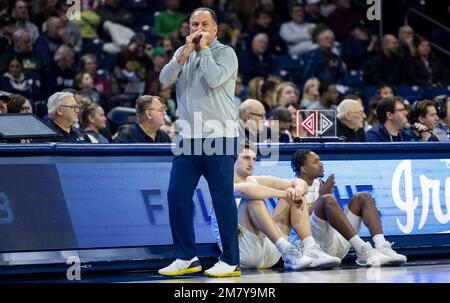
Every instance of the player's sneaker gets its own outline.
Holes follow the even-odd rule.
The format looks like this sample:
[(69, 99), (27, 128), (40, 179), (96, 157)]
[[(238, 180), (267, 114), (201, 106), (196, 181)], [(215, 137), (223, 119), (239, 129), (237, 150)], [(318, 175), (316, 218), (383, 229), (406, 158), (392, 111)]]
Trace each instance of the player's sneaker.
[(186, 261), (188, 260), (177, 259), (168, 266), (163, 268), (158, 271), (159, 274), (165, 276), (176, 276), (193, 273), (200, 272), (202, 269), (198, 257), (191, 258), (193, 259)]
[(230, 265), (220, 260), (214, 265), (214, 266), (209, 269), (204, 271), (204, 275), (211, 277), (232, 277), (239, 276), (241, 275), (240, 266), (238, 265)]
[(390, 242), (386, 241), (383, 244), (376, 248), (376, 250), (385, 255), (389, 257), (388, 265), (402, 265), (406, 263), (407, 259), (407, 257), (403, 255), (399, 254), (393, 250)]
[(370, 243), (366, 242), (362, 247), (360, 253), (356, 252), (357, 258), (356, 263), (360, 266), (381, 266), (386, 264), (390, 261), (389, 257), (383, 254), (377, 250), (372, 247)]
[(311, 247), (307, 249), (303, 249), (303, 254), (308, 256), (308, 257), (312, 258), (313, 262), (306, 267), (308, 268), (333, 268), (338, 266), (342, 263), (341, 262), (340, 258), (334, 257), (329, 255), (323, 251), (317, 243)]
[(313, 260), (309, 257), (305, 255), (302, 254), (295, 246), (291, 245), (281, 256), (283, 261), (284, 261), (284, 266), (286, 269), (293, 270), (299, 270), (304, 268), (311, 264)]

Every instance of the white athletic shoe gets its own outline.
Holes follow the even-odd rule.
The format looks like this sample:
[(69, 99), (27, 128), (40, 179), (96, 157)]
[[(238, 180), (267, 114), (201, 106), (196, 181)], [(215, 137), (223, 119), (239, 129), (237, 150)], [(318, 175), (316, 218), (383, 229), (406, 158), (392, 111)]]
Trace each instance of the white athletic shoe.
[(310, 248), (306, 249), (303, 249), (303, 254), (313, 259), (312, 263), (307, 266), (307, 268), (333, 268), (338, 266), (342, 263), (341, 262), (340, 258), (334, 257), (329, 255), (323, 251), (317, 243), (315, 245)]
[(214, 266), (209, 269), (204, 271), (204, 275), (211, 277), (232, 277), (239, 276), (241, 275), (240, 266), (238, 265), (230, 265), (220, 260), (214, 265)]
[(385, 255), (389, 257), (389, 261), (388, 264), (391, 265), (402, 265), (406, 263), (407, 259), (407, 257), (403, 255), (399, 254), (393, 250), (390, 242), (386, 241), (382, 244), (382, 245), (376, 248), (376, 250)]
[(371, 243), (366, 242), (362, 247), (360, 253), (356, 252), (357, 258), (356, 263), (360, 266), (381, 266), (386, 264), (390, 262), (390, 258), (372, 247)]
[(281, 256), (283, 261), (284, 261), (284, 265), (285, 269), (294, 270), (299, 270), (304, 268), (311, 264), (313, 261), (313, 259), (307, 256), (302, 254), (295, 246), (291, 245)]
[(163, 268), (158, 271), (159, 274), (165, 276), (177, 276), (192, 273), (200, 272), (202, 269), (198, 258), (196, 257), (195, 257), (190, 260), (187, 260), (177, 259), (168, 266)]

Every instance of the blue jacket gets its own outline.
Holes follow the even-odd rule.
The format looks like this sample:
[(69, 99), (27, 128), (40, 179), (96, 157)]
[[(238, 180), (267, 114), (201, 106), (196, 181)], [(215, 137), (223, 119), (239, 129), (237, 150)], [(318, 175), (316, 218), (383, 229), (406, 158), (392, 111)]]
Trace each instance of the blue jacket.
[(411, 135), (407, 131), (403, 130), (401, 130), (397, 136), (391, 136), (388, 132), (384, 125), (377, 123), (370, 129), (366, 132), (366, 141), (369, 142), (399, 142), (412, 141)]

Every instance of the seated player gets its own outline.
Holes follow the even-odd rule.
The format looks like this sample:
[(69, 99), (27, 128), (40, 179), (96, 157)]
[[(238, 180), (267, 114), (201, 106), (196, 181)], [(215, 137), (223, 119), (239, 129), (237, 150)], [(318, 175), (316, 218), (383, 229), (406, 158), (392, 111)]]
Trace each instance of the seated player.
[[(238, 156), (235, 164), (234, 185), (234, 191), (238, 206), (240, 263), (242, 268), (260, 269), (269, 268), (276, 264), (281, 256), (285, 269), (298, 270), (304, 268), (331, 268), (340, 265), (340, 258), (332, 257), (323, 252), (312, 236), (310, 226), (308, 209), (302, 199), (307, 189), (306, 183), (300, 179), (281, 179), (270, 176), (252, 176), (256, 158), (255, 152), (247, 148)], [(302, 237), (303, 250), (288, 242), (292, 227)], [(278, 202), (271, 217), (263, 199), (268, 198), (279, 198)], [(220, 236), (213, 217), (213, 225), (216, 238), (220, 247)]]
[[(332, 195), (334, 188), (334, 173), (324, 183), (317, 179), (324, 176), (323, 165), (318, 155), (310, 150), (299, 150), (294, 153), (291, 164), (293, 170), (299, 179), (303, 180), (308, 184), (309, 188), (306, 198), (309, 209), (313, 236), (319, 243), (321, 248), (330, 255), (343, 259), (353, 246), (357, 256), (356, 263), (361, 266), (401, 265), (405, 263), (408, 258), (397, 253), (391, 248), (391, 244), (383, 237), (381, 221), (372, 197), (366, 192), (356, 194), (350, 201), (347, 208), (343, 211), (337, 200)], [(368, 242), (364, 242), (358, 235), (362, 221), (367, 226), (375, 244), (375, 248)]]

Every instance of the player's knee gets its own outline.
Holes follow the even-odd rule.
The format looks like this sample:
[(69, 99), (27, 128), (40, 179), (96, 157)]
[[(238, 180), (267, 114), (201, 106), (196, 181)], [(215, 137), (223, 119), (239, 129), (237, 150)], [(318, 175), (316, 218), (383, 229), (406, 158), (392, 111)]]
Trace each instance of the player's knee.
[(369, 206), (374, 204), (373, 199), (369, 193), (367, 192), (359, 192), (354, 196), (354, 200), (355, 199), (359, 202), (361, 206)]
[(326, 208), (334, 208), (339, 205), (336, 199), (330, 194), (325, 194), (327, 195), (322, 196), (323, 201)]
[(265, 204), (263, 200), (247, 200), (246, 202), (250, 208), (255, 208), (263, 206), (265, 207)]

